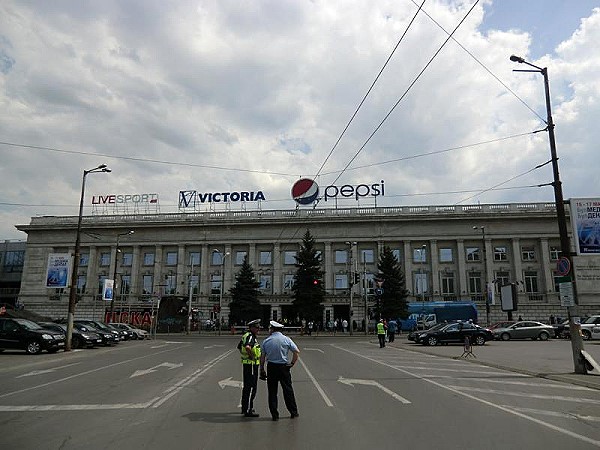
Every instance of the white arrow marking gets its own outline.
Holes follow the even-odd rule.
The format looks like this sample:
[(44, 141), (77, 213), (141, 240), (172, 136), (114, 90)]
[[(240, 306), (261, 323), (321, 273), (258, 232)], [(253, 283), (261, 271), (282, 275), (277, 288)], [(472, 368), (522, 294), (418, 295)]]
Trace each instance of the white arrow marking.
[(324, 351), (322, 349), (314, 348), (304, 348), (304, 350), (311, 351), (316, 351), (320, 352), (324, 354)]
[(17, 378), (31, 376), (54, 372), (54, 371), (68, 367), (79, 364), (80, 363), (74, 363), (66, 365), (48, 369), (36, 370), (30, 372), (16, 377)]
[(166, 367), (170, 370), (183, 366), (183, 364), (181, 363), (177, 364), (165, 362), (151, 368), (143, 370), (138, 370), (133, 373), (130, 377), (131, 378), (139, 376), (148, 374), (156, 371), (160, 367)]
[(352, 386), (355, 384), (368, 385), (377, 387), (397, 400), (405, 404), (410, 404), (411, 402), (403, 397), (392, 391), (374, 380), (350, 379), (344, 378), (340, 376), (338, 379), (339, 382)]
[(221, 389), (223, 389), (228, 386), (239, 388), (243, 388), (243, 381), (233, 380), (231, 376), (227, 378), (219, 381), (218, 383)]

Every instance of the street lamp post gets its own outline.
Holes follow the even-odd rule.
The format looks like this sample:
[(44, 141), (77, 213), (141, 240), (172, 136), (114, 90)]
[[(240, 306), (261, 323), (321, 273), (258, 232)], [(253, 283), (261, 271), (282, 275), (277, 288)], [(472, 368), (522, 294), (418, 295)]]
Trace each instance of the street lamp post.
[(113, 275), (113, 290), (110, 307), (110, 314), (108, 320), (109, 323), (113, 321), (114, 309), (114, 304), (117, 291), (117, 274), (118, 254), (120, 251), (119, 246), (120, 236), (127, 236), (132, 234), (135, 232), (132, 230), (127, 231), (129, 232), (121, 233), (117, 234), (116, 241), (116, 246), (114, 266)]
[(81, 231), (85, 190), (85, 184), (86, 178), (89, 173), (106, 172), (112, 172), (104, 163), (92, 169), (83, 171), (83, 173), (79, 211), (76, 233), (75, 249), (74, 258), (72, 266), (71, 281), (69, 296), (67, 327), (67, 338), (65, 350), (70, 352), (71, 348), (73, 327), (75, 308), (77, 301), (77, 288), (78, 272), (80, 255)]
[(483, 258), (484, 276), (484, 296), (486, 311), (486, 323), (488, 327), (491, 324), (490, 321), (490, 300), (491, 302), (489, 289), (491, 285), (488, 279), (487, 256), (486, 241), (485, 230), (485, 226), (473, 226), (473, 230), (481, 230), (482, 234), (483, 246), (483, 250), (482, 254)]
[[(525, 64), (536, 70), (513, 70), (519, 72), (537, 72), (543, 75), (545, 91), (545, 98), (547, 113), (547, 121), (546, 121), (550, 147), (553, 172), (553, 181), (552, 185), (554, 189), (555, 202), (561, 247), (561, 255), (569, 259), (571, 270), (572, 272), (573, 268), (569, 236), (568, 234), (562, 187), (560, 179), (554, 131), (555, 126), (552, 119), (548, 73), (547, 67), (542, 68), (527, 61), (523, 58), (512, 54), (509, 59), (514, 62)], [(571, 332), (571, 343), (573, 355), (574, 369), (575, 373), (582, 374), (586, 374), (587, 372), (584, 361), (581, 355), (583, 348), (583, 341), (580, 332), (580, 325), (575, 323), (572, 311), (572, 307), (568, 307), (569, 324)], [(576, 294), (576, 288), (573, 291), (575, 305), (579, 305)], [(572, 276), (571, 272), (567, 275)]]

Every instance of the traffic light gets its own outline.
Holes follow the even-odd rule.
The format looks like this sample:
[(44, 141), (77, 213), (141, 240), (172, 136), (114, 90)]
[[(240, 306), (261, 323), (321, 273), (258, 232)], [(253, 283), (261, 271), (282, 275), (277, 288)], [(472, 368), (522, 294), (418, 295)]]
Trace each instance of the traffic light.
[(318, 279), (314, 279), (313, 282), (313, 284), (315, 287), (319, 285), (319, 281)]
[(354, 284), (360, 284), (360, 272), (359, 274), (358, 272), (354, 274)]

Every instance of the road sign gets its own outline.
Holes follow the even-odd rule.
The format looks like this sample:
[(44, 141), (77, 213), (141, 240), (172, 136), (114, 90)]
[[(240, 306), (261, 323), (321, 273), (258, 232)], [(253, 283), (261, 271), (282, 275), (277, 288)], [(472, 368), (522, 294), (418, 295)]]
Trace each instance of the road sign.
[(381, 296), (383, 293), (383, 289), (381, 288), (377, 288), (375, 289), (375, 293), (377, 296)]
[(563, 256), (558, 259), (557, 264), (557, 274), (560, 276), (565, 276), (569, 274), (571, 269), (571, 263), (569, 259), (568, 258)]
[(569, 282), (559, 282), (559, 295), (562, 307), (571, 307), (575, 305), (574, 301), (573, 284), (570, 280)]

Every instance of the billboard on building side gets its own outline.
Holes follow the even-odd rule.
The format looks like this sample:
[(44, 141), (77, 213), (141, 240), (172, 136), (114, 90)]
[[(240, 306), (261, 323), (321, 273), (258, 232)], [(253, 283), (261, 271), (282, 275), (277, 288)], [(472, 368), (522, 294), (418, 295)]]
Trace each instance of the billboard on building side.
[(46, 288), (66, 288), (68, 283), (70, 271), (71, 255), (67, 253), (51, 253), (48, 257), (46, 280)]
[(578, 255), (600, 255), (600, 198), (581, 198), (579, 199), (570, 199), (570, 211), (573, 233), (575, 238), (576, 250)]

